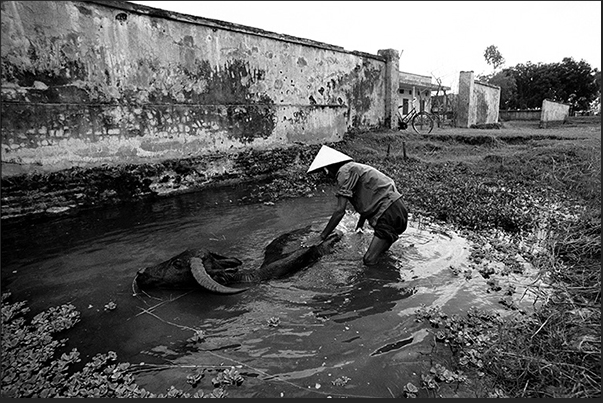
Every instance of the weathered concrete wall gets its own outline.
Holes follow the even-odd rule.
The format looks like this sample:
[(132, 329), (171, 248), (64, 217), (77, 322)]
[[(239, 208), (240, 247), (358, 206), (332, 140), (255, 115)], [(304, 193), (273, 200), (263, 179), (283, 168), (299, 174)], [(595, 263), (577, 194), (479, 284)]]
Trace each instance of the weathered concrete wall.
[(459, 86), (457, 100), (457, 114), (455, 124), (458, 127), (469, 127), (475, 120), (475, 108), (471, 108), (472, 95), (474, 90), (474, 80), (472, 71), (467, 72), (461, 71), (459, 75)]
[(541, 108), (536, 110), (499, 110), (499, 118), (502, 120), (540, 120), (542, 113)]
[(543, 100), (540, 121), (540, 127), (544, 128), (548, 127), (552, 125), (556, 125), (565, 123), (569, 118), (569, 113), (570, 105), (568, 104), (561, 103), (548, 100)]
[(500, 95), (500, 87), (480, 82), (475, 82), (474, 92), (473, 93), (475, 109), (476, 109), (476, 121), (472, 124), (483, 124), (498, 123), (499, 119)]
[(396, 50), (390, 49), (385, 50), (380, 50), (379, 55), (383, 56), (386, 62), (384, 90), (385, 111), (384, 126), (394, 130), (398, 125), (397, 112), (398, 107), (397, 102), (397, 96), (399, 84), (399, 61), (400, 55)]
[(459, 91), (457, 99), (457, 115), (456, 126), (469, 128), (475, 125), (483, 125), (487, 124), (498, 123), (499, 117), (500, 93), (500, 87), (491, 85), (474, 80), (474, 73), (471, 71), (461, 71), (459, 77)]
[(248, 149), (260, 150), (300, 143), (312, 144), (339, 140), (350, 128), (365, 129), (387, 124), (392, 108), (386, 102), (388, 88), (394, 86), (386, 83), (387, 67), (393, 57), (346, 51), (339, 47), (228, 23), (159, 10), (124, 2), (42, 1), (3, 1), (1, 5), (2, 33), (2, 162), (53, 169), (106, 164), (145, 162)]

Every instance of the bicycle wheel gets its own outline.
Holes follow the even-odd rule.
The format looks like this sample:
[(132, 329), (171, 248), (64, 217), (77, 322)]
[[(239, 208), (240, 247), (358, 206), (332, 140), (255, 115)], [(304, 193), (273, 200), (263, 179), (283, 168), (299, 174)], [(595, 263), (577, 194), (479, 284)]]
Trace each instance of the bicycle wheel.
[(429, 134), (433, 129), (434, 125), (434, 121), (431, 115), (423, 111), (415, 115), (412, 120), (412, 126), (415, 132), (419, 134)]

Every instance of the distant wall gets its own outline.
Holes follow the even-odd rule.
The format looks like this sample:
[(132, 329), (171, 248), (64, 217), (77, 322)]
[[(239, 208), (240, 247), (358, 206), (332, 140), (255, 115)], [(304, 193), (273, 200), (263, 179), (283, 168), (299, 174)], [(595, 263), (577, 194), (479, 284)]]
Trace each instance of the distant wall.
[(552, 101), (544, 99), (542, 104), (542, 108), (540, 122), (540, 127), (543, 128), (564, 123), (568, 121), (570, 105)]
[(2, 105), (2, 162), (58, 169), (77, 166), (142, 162), (248, 149), (269, 149), (299, 142), (311, 144), (339, 140), (350, 129), (366, 129), (389, 124), (397, 90), (398, 59), (396, 51), (377, 55), (346, 51), (340, 47), (229, 23), (160, 10), (119, 1), (3, 1), (1, 5)]
[(539, 109), (534, 110), (499, 110), (499, 118), (504, 121), (515, 120), (539, 120), (541, 117), (542, 111), (543, 110)]
[(469, 127), (476, 125), (494, 123), (498, 123), (499, 117), (500, 93), (500, 87), (491, 85), (474, 80), (474, 73), (471, 71), (461, 71), (459, 77), (459, 87), (457, 101), (457, 110), (456, 127)]
[(474, 103), (476, 111), (476, 120), (475, 124), (480, 124), (497, 123), (499, 120), (500, 92), (500, 87), (476, 81), (474, 89), (474, 96), (475, 100)]

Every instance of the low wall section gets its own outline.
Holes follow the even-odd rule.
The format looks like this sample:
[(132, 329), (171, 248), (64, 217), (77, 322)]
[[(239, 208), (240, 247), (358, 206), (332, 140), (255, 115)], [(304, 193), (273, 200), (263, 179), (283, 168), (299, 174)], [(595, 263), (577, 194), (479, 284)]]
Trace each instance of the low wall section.
[(224, 22), (175, 13), (118, 1), (3, 1), (1, 5), (2, 33), (2, 133), (1, 146), (3, 166), (13, 164), (35, 166), (47, 169), (154, 161), (249, 149), (262, 150), (299, 143), (312, 144), (337, 141), (350, 129), (367, 129), (390, 124), (395, 105), (390, 101), (397, 95), (398, 53), (387, 49), (376, 55), (346, 51), (340, 47)]
[(562, 124), (566, 122), (569, 118), (569, 113), (570, 105), (568, 104), (561, 103), (548, 100), (544, 99), (542, 104), (542, 108), (540, 120), (540, 127), (544, 128), (550, 126)]
[(540, 120), (542, 113), (541, 108), (536, 110), (499, 110), (499, 118), (504, 121), (517, 120)]

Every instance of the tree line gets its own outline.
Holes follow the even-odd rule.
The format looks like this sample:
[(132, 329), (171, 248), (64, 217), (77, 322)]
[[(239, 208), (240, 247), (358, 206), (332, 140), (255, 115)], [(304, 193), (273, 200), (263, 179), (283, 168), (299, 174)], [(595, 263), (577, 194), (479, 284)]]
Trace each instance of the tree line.
[(577, 62), (571, 57), (566, 57), (559, 63), (522, 63), (496, 71), (504, 63), (504, 59), (496, 47), (492, 45), (487, 48), (483, 55), (487, 63), (493, 66), (495, 71), (491, 74), (478, 76), (477, 79), (501, 87), (500, 108), (509, 110), (522, 109), (536, 109), (541, 108), (543, 99), (569, 104), (573, 111), (589, 110), (593, 101), (600, 99), (601, 73), (597, 68), (591, 68), (590, 64), (583, 60)]

